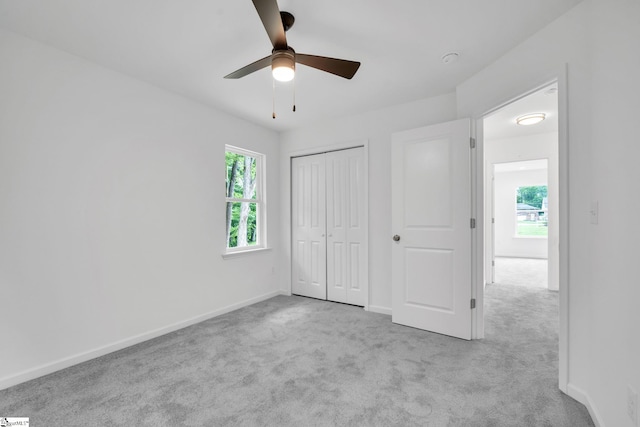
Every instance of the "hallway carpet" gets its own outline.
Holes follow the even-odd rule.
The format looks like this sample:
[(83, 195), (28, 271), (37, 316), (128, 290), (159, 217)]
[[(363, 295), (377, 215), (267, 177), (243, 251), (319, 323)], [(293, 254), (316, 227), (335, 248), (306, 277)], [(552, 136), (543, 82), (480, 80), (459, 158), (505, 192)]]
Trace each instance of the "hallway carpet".
[(557, 294), (537, 289), (492, 285), (487, 287), (487, 339), (470, 342), (396, 325), (385, 315), (370, 313), (355, 307), (299, 297), (280, 296), (0, 392), (0, 415), (29, 417), (32, 426), (348, 426), (593, 426), (585, 407), (557, 391)]
[(495, 283), (529, 287), (547, 289), (548, 285), (548, 259), (542, 259), (518, 258), (504, 257), (495, 257)]

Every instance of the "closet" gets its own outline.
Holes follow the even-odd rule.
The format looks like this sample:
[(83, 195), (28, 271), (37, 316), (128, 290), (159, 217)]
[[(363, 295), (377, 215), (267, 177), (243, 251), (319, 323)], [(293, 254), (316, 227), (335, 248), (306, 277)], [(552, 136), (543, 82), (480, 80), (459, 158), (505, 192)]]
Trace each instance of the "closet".
[(361, 306), (365, 305), (368, 292), (368, 261), (367, 180), (363, 147), (348, 149), (292, 158), (291, 170), (292, 286), (293, 294)]

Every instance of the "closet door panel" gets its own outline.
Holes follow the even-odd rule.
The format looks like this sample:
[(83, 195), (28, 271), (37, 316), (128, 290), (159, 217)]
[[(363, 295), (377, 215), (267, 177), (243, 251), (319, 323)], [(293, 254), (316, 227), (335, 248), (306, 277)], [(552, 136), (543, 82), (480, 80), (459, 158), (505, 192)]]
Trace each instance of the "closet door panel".
[(292, 293), (315, 298), (326, 299), (327, 295), (326, 279), (327, 275), (326, 260), (326, 197), (325, 154), (292, 158), (291, 178), (292, 210), (292, 263)]
[(367, 216), (365, 203), (367, 190), (364, 160), (364, 149), (361, 147), (352, 149), (327, 153), (327, 218), (328, 244), (327, 265), (328, 277), (327, 290), (329, 300), (365, 306), (365, 287), (368, 286)]
[(365, 305), (366, 286), (368, 288), (368, 222), (367, 207), (365, 203), (368, 189), (366, 181), (366, 169), (364, 163), (364, 147), (346, 151), (348, 167), (347, 181), (349, 192), (346, 198), (348, 202), (348, 215), (347, 240), (349, 244), (349, 252), (348, 256), (349, 266), (349, 284), (347, 290), (347, 303), (361, 306)]
[(327, 153), (326, 157), (327, 171), (327, 207), (328, 215), (327, 219), (328, 243), (327, 266), (327, 298), (332, 301), (347, 303), (348, 257), (347, 259), (348, 245), (346, 234), (347, 211), (345, 197), (349, 190), (345, 188), (346, 170), (346, 164), (343, 151)]

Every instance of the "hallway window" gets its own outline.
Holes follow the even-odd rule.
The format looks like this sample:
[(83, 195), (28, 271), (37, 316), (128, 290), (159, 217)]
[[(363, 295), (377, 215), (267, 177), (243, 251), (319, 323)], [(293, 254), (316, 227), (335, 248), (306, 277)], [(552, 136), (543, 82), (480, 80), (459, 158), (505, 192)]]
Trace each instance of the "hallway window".
[(230, 146), (226, 146), (225, 158), (226, 162), (226, 242), (227, 252), (237, 252), (265, 247), (264, 226), (265, 222), (263, 169), (264, 163), (264, 155), (239, 148)]
[(516, 190), (516, 207), (517, 229), (517, 236), (528, 237), (548, 237), (548, 206), (547, 185), (540, 186), (530, 186), (518, 187)]

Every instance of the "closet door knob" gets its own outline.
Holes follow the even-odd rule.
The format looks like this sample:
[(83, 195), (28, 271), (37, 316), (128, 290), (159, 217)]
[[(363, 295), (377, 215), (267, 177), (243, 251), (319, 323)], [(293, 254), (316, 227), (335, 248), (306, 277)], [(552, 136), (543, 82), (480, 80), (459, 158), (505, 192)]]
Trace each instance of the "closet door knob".
[(394, 239), (392, 240), (396, 242), (400, 241), (400, 236), (398, 235), (394, 235), (392, 239)]

